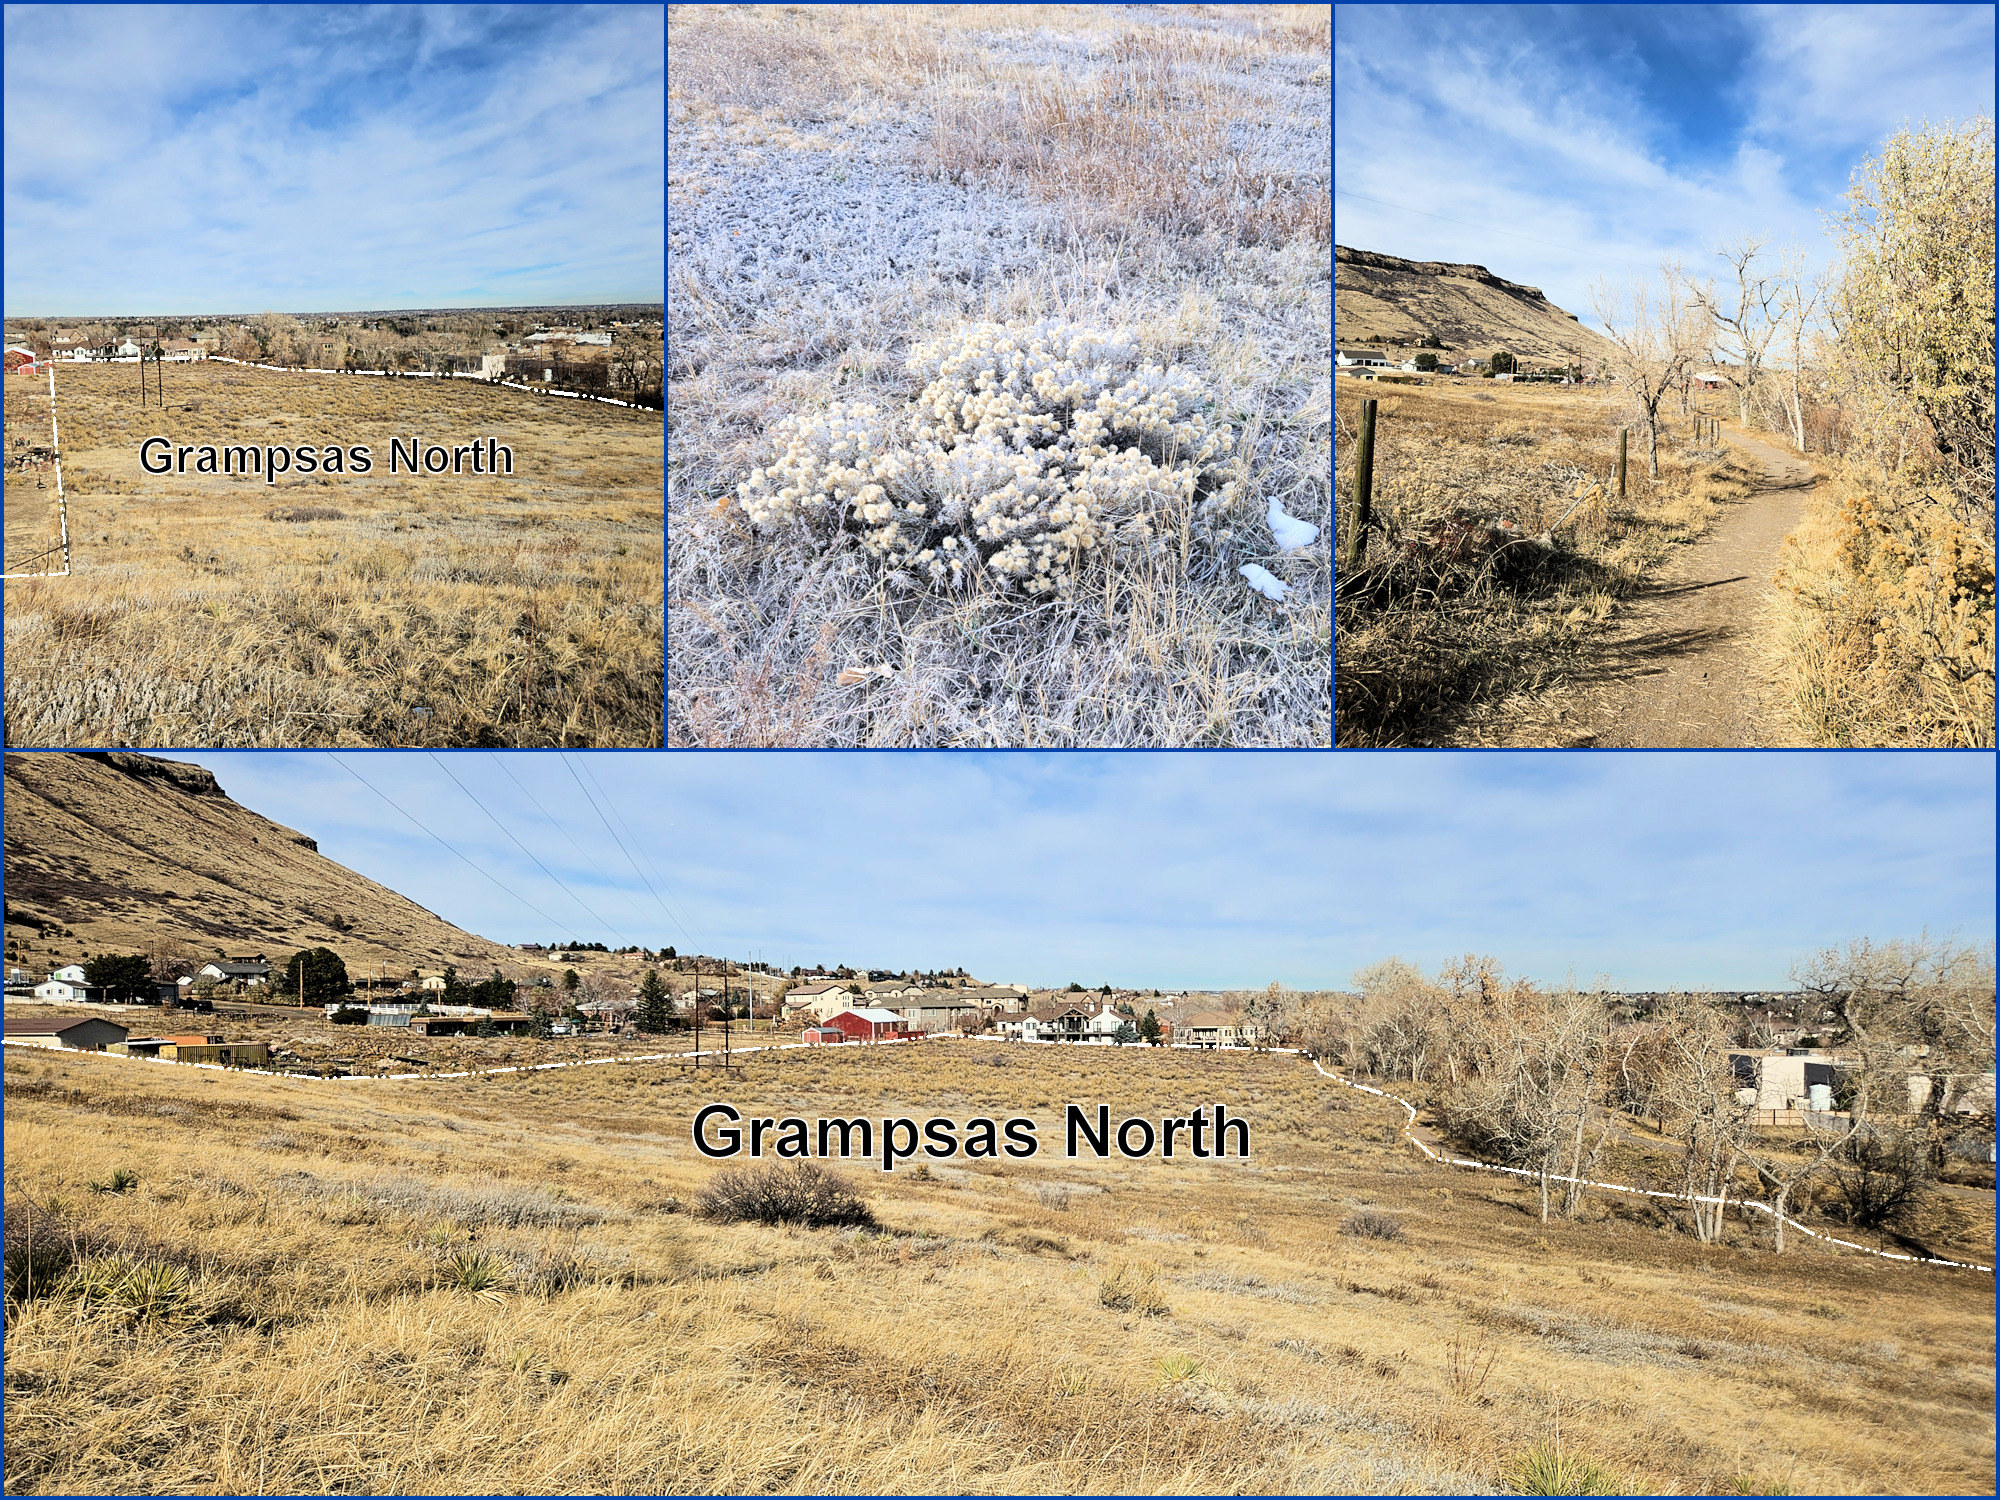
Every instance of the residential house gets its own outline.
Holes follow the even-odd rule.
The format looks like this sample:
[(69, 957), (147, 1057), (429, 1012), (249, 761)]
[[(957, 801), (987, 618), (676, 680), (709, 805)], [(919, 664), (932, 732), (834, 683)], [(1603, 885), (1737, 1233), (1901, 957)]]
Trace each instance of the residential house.
[(609, 999), (605, 1000), (585, 1002), (576, 1006), (579, 1013), (585, 1016), (588, 1021), (602, 1025), (607, 1030), (616, 1031), (630, 1019), (635, 1008), (634, 1002), (629, 999)]
[(976, 1001), (959, 999), (960, 991), (938, 991), (925, 995), (919, 990), (920, 998), (889, 1001), (883, 1008), (892, 1010), (903, 1017), (913, 1031), (935, 1033), (953, 1030), (967, 1017), (977, 1018), (986, 1014), (987, 1007)]
[(810, 1013), (815, 1021), (825, 1023), (833, 1014), (850, 1006), (856, 998), (844, 983), (831, 981), (821, 984), (802, 986), (787, 993), (783, 1001), (784, 1012), (789, 1016), (805, 1011)]
[(109, 350), (108, 357), (122, 359), (136, 358), (142, 353), (142, 346), (131, 338), (115, 339), (105, 347)]
[(63, 979), (52, 978), (33, 988), (33, 998), (51, 1002), (90, 1003), (104, 1001), (103, 988), (85, 983)]
[(926, 993), (922, 985), (895, 979), (865, 984), (863, 988), (863, 997), (870, 1002), (892, 1007), (894, 1002), (917, 999)]
[(268, 985), (271, 971), (270, 964), (259, 961), (218, 960), (202, 965), (195, 977), (218, 982), (239, 983), (247, 987), (263, 987)]
[(59, 1049), (101, 1051), (115, 1043), (124, 1042), (129, 1034), (126, 1027), (99, 1017), (57, 1016), (34, 1018), (5, 1017), (4, 1036), (6, 1044)]
[(909, 1035), (908, 1025), (902, 1016), (884, 1009), (863, 1006), (855, 1008), (845, 1008), (825, 1019), (825, 1025), (841, 1031), (847, 1038), (857, 1041), (881, 1041), (905, 1038)]
[(1236, 1015), (1213, 1011), (1192, 1014), (1172, 1022), (1172, 1040), (1174, 1044), (1204, 1047), (1252, 1045), (1259, 1037), (1262, 1029)]
[(53, 970), (48, 977), (53, 981), (64, 981), (74, 984), (82, 984), (87, 982), (87, 977), (83, 966), (75, 964), (68, 964)]
[(1336, 352), (1336, 365), (1342, 367), (1387, 367), (1388, 361), (1381, 352), (1373, 350), (1340, 348)]
[(180, 339), (162, 340), (161, 349), (163, 358), (169, 361), (188, 362), (206, 359), (206, 351), (200, 344), (190, 340)]

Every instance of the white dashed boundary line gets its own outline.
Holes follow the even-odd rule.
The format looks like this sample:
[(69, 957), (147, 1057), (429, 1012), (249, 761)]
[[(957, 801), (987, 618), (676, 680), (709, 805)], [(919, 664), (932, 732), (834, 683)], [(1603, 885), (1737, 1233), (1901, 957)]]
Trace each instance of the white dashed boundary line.
[(639, 403), (586, 395), (576, 392), (535, 387), (502, 380), (496, 381), (468, 372), (440, 372), (417, 371), (390, 372), (386, 370), (338, 370), (313, 367), (282, 367), (221, 356), (210, 356), (206, 362), (231, 363), (243, 368), (263, 369), (281, 373), (319, 373), (332, 375), (393, 376), (403, 379), (467, 379), (479, 381), (483, 384), (522, 391), (543, 396), (585, 400), (632, 410), (659, 410)]
[[(1536, 1172), (1437, 1153), (1411, 1132), (1418, 1110), (1406, 1100), (1382, 1090), (1328, 1073), (1314, 1058), (1311, 1065), (1323, 1077), (1365, 1093), (1393, 1101), (1405, 1109), (1407, 1117), (1404, 1136), (1433, 1162), (1530, 1178), (1539, 1178)], [(1548, 1181), (1567, 1184), (1579, 1182), (1586, 1187), (1654, 1198), (1714, 1204), (1732, 1202), (1777, 1219), (1776, 1211), (1768, 1205), (1751, 1197), (1722, 1198), (1712, 1195), (1689, 1195), (1551, 1174)], [(1992, 1266), (1883, 1251), (1813, 1231), (1786, 1215), (1783, 1224), (1815, 1240), (1886, 1259), (1926, 1266), (1960, 1269), (1993, 1274)]]
[[(326, 1077), (267, 1069), (236, 1068), (214, 1063), (188, 1063), (123, 1054), (37, 1047), (23, 1040), (7, 1038), (4, 1045), (44, 1052), (56, 1050), (60, 1056), (105, 1058), (125, 1062), (189, 1068), (328, 1084), (438, 1080), (509, 1075), (605, 1065), (684, 1061), (721, 1055), (720, 1048), (680, 1053), (640, 1054), (444, 1073), (414, 1073)], [(1538, 1173), (1460, 1157), (1439, 1155), (1412, 1133), (1418, 1110), (1401, 1096), (1327, 1072), (1316, 1059), (1308, 1059), (1316, 1072), (1328, 1080), (1401, 1106), (1407, 1114), (1404, 1137), (1434, 1163), (1537, 1179)], [(1813, 1231), (1787, 1215), (1783, 1223), (1814, 1240), (1892, 1261), (1993, 1274), (1995, 1267), (1884, 1251)], [(1658, 1199), (1712, 1203), (1726, 1201), (1713, 1195), (1689, 1195), (1551, 1174), (1549, 1181), (1566, 1184), (1579, 1181), (1586, 1187)], [(797, 1042), (756, 1044), (730, 1048), (730, 1057), (766, 1051), (809, 1050), (830, 1044)], [(1171, 1050), (1251, 1052), (1257, 1049), (1234, 1046), (1205, 1047), (1193, 1044), (1174, 1044)], [(1776, 1218), (1775, 1210), (1755, 1198), (1739, 1197), (1726, 1200)], [(945, 1039), (920, 1036), (847, 1045), (898, 1045)], [(1305, 1056), (1298, 1048), (1267, 1048), (1269, 1053)], [(1027, 1044), (1064, 1045), (1055, 1041)]]

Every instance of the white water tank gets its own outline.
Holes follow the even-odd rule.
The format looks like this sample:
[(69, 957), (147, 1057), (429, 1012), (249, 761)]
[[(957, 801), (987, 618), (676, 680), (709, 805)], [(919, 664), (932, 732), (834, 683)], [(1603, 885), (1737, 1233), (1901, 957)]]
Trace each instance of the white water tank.
[(1811, 1084), (1808, 1089), (1809, 1109), (1813, 1111), (1830, 1111), (1832, 1107), (1831, 1087), (1827, 1084)]

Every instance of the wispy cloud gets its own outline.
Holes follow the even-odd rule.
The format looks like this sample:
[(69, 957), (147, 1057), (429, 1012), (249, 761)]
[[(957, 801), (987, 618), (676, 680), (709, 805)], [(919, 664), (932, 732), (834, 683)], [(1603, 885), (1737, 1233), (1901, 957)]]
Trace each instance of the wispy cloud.
[(1480, 262), (1508, 278), (1540, 286), (1559, 306), (1590, 319), (1588, 285), (1601, 275), (1618, 282), (1677, 254), (1696, 273), (1717, 268), (1716, 243), (1750, 234), (1801, 245), (1815, 268), (1834, 258), (1821, 215), (1838, 209), (1854, 168), (1903, 124), (1993, 112), (1995, 9), (1984, 6), (1350, 6), (1336, 9), (1336, 236), (1342, 244), (1417, 258)]
[[(1356, 967), (1393, 954), (1430, 965), (1467, 951), (1493, 953), (1515, 971), (1555, 980), (1570, 972), (1635, 988), (1778, 986), (1792, 958), (1845, 937), (1953, 930), (1982, 941), (1993, 936), (1995, 797), (1990, 758), (1942, 755), (877, 754), (445, 755), (463, 790), (428, 755), (385, 752), (341, 758), (447, 840), (489, 879), (413, 827), (326, 754), (201, 753), (178, 756), (209, 766), (239, 802), (317, 837), (323, 852), (467, 928), (507, 942), (577, 937), (796, 962), (969, 970), (1022, 983), (1338, 987)], [(467, 792), (507, 825), (499, 831)]]
[(407, 7), (7, 6), (5, 20), (5, 299), (9, 314), (243, 311), (659, 300), (664, 280), (664, 9), (652, 6)]

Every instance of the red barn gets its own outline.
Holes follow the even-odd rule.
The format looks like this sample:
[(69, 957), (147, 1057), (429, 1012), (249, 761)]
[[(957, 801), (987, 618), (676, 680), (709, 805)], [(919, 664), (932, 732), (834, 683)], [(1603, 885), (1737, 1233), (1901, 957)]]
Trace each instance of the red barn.
[(842, 1011), (829, 1019), (824, 1026), (841, 1031), (848, 1039), (859, 1041), (877, 1041), (906, 1038), (909, 1034), (907, 1021), (895, 1012), (873, 1007), (859, 1007)]
[(834, 1026), (829, 1025), (825, 1027), (812, 1027), (804, 1029), (803, 1040), (809, 1044), (834, 1044), (843, 1043), (846, 1039), (846, 1033)]

